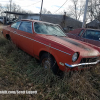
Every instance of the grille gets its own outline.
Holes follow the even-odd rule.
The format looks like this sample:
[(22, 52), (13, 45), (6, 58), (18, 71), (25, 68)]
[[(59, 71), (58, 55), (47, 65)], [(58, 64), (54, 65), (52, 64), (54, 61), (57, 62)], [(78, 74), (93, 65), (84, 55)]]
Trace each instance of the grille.
[(100, 59), (98, 58), (100, 57), (96, 57), (92, 58), (82, 58), (80, 63), (86, 63), (95, 62)]

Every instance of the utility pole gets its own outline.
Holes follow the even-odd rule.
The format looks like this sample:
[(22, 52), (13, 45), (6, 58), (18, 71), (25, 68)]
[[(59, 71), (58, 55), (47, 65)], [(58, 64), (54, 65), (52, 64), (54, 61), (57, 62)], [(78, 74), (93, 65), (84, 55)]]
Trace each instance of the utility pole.
[(41, 4), (40, 15), (40, 21), (41, 19), (41, 14), (42, 12), (43, 0), (42, 0)]
[(82, 28), (85, 28), (86, 22), (86, 16), (88, 3), (88, 0), (86, 0), (86, 3), (84, 13), (83, 23), (82, 24)]
[(11, 4), (12, 0), (10, 0), (10, 13), (11, 11)]
[[(11, 6), (12, 0), (10, 0), (10, 13), (11, 11)], [(10, 20), (10, 16), (9, 14), (9, 18)]]

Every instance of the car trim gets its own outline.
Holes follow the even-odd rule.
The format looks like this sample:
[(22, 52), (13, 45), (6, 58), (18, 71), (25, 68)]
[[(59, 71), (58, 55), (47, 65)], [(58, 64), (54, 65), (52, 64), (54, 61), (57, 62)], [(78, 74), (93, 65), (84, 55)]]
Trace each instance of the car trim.
[[(20, 25), (21, 25), (22, 21), (17, 21), (19, 22), (20, 22), (20, 23), (17, 28), (18, 30)], [(15, 23), (16, 23), (16, 22), (15, 21)]]
[(92, 40), (98, 42), (100, 42), (99, 40), (95, 40), (87, 38), (86, 38), (82, 36), (82, 38)]
[(72, 55), (68, 53), (58, 49), (50, 46), (51, 45), (47, 45), (43, 43), (33, 39), (25, 36), (23, 35), (21, 35), (16, 32), (11, 31), (9, 32), (13, 32), (13, 33), (18, 35), (29, 39), (39, 43), (49, 47), (59, 51), (69, 55)]
[(70, 65), (66, 63), (65, 64), (66, 67), (72, 68), (80, 66), (89, 65), (91, 65), (96, 64), (100, 62), (100, 60), (95, 61), (97, 62), (84, 63), (82, 63)]

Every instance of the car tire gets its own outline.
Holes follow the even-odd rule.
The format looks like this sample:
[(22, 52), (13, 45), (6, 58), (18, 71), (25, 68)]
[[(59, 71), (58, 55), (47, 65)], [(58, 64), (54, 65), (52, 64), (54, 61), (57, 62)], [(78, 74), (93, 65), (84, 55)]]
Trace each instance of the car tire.
[(58, 76), (63, 77), (64, 76), (64, 72), (60, 70), (56, 62), (56, 61), (52, 55), (48, 53), (44, 53), (44, 55), (43, 53), (40, 59), (40, 62), (42, 66), (42, 67), (51, 69), (54, 74)]

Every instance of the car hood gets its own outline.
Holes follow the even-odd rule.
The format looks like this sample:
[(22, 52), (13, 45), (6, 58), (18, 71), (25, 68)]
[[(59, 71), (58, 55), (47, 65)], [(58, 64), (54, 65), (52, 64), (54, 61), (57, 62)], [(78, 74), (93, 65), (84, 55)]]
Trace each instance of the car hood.
[[(42, 37), (49, 40), (54, 42), (61, 45), (59, 45), (60, 47), (62, 45), (63, 46), (70, 49), (71, 50), (75, 52), (80, 52), (82, 55), (87, 56), (85, 55), (89, 56), (91, 55), (92, 56), (99, 55), (99, 52), (95, 49), (77, 40), (66, 37), (55, 36), (43, 35), (42, 36)], [(88, 52), (89, 55), (87, 55)]]

